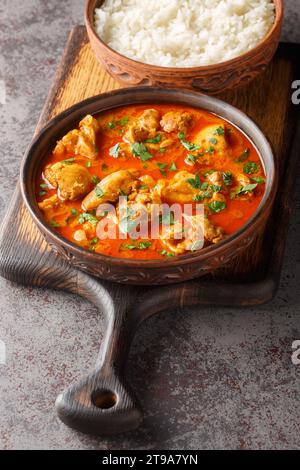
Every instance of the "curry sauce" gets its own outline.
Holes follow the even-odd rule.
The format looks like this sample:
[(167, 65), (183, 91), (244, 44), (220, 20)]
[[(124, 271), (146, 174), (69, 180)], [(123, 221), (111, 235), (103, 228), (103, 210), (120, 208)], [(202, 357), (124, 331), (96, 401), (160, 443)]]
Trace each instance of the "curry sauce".
[(61, 139), (47, 157), (39, 171), (36, 183), (36, 195), (38, 204), (47, 222), (65, 238), (88, 250), (120, 258), (163, 259), (179, 256), (192, 250), (192, 240), (185, 238), (177, 241), (174, 236), (176, 221), (171, 219), (167, 237), (132, 239), (129, 232), (125, 239), (100, 239), (96, 224), (111, 215), (105, 212), (98, 214), (97, 209), (100, 203), (111, 203), (118, 211), (119, 195), (127, 198), (131, 211), (128, 217), (135, 220), (137, 207), (145, 207), (150, 214), (152, 205), (162, 203), (183, 205), (187, 203), (204, 205), (204, 216), (203, 221), (205, 246), (219, 242), (242, 227), (258, 208), (265, 189), (265, 174), (258, 152), (250, 140), (237, 128), (218, 116), (204, 110), (173, 104), (148, 104), (117, 108), (93, 117), (87, 116), (72, 130)]

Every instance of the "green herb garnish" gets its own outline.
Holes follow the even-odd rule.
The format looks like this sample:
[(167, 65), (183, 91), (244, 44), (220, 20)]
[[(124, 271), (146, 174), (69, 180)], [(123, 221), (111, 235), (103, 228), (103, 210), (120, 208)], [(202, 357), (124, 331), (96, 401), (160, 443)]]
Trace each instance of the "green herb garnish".
[(92, 183), (92, 184), (97, 185), (100, 181), (100, 180), (97, 175), (93, 175), (91, 179)]
[(62, 161), (60, 162), (65, 165), (70, 165), (75, 162), (75, 157), (70, 158)]
[(133, 250), (135, 249), (142, 250), (148, 249), (152, 244), (150, 241), (143, 241), (136, 244), (126, 244), (122, 246), (126, 249)]
[(158, 162), (157, 165), (159, 167), (160, 173), (164, 176), (166, 176), (166, 169), (167, 165), (166, 163), (162, 163)]
[(95, 189), (95, 193), (98, 198), (102, 198), (104, 196), (104, 192), (103, 191), (100, 187), (96, 187)]
[(229, 186), (232, 185), (232, 178), (233, 176), (231, 172), (223, 172), (222, 175), (223, 181), (225, 185), (225, 186)]
[(208, 204), (209, 209), (213, 212), (215, 213), (219, 213), (220, 212), (226, 208), (226, 203), (224, 201), (220, 201), (216, 200)]
[(78, 222), (80, 224), (82, 224), (86, 222), (89, 222), (93, 224), (97, 224), (98, 223), (98, 219), (92, 214), (87, 212), (83, 213), (81, 213), (79, 217)]
[(236, 196), (250, 192), (251, 192), (256, 188), (258, 184), (256, 183), (254, 184), (248, 184), (244, 186), (240, 186), (237, 190), (231, 192), (230, 197), (232, 199), (234, 199)]
[(59, 228), (60, 226), (60, 224), (54, 220), (51, 220), (50, 223), (51, 226), (55, 228)]
[(220, 192), (222, 190), (222, 186), (216, 185), (212, 184), (214, 185), (210, 185), (211, 190), (214, 192)]
[(191, 178), (187, 179), (187, 182), (195, 189), (201, 189), (201, 183), (200, 179), (198, 175), (195, 175), (195, 178)]
[(217, 144), (217, 139), (215, 138), (210, 138), (210, 143), (214, 145)]
[(78, 213), (77, 209), (73, 208), (70, 210), (70, 211), (72, 215), (73, 216), (77, 216), (78, 214)]
[(89, 168), (93, 165), (92, 164), (89, 160), (88, 163), (87, 161), (85, 165), (88, 169)]
[(221, 126), (220, 126), (215, 130), (214, 134), (218, 135), (219, 136), (225, 135), (224, 134), (225, 132), (223, 127)]
[(161, 134), (157, 134), (157, 136), (153, 138), (145, 140), (144, 142), (147, 143), (151, 143), (155, 144), (161, 142)]
[(245, 149), (244, 149), (242, 153), (235, 159), (235, 163), (236, 162), (238, 163), (243, 162), (248, 159), (248, 158), (250, 154), (250, 150), (251, 149), (247, 148)]
[(260, 176), (255, 176), (251, 177), (251, 180), (255, 182), (256, 183), (261, 184), (266, 182), (265, 178), (264, 178)]
[(152, 156), (148, 151), (146, 147), (143, 143), (137, 143), (137, 142), (131, 145), (131, 150), (134, 156), (139, 157), (141, 161), (145, 162), (146, 161), (152, 158)]
[(111, 147), (109, 151), (109, 155), (113, 157), (114, 158), (118, 158), (120, 149), (120, 145), (118, 142), (115, 146)]
[(177, 170), (177, 166), (176, 166), (175, 162), (172, 162), (169, 168), (170, 171), (176, 171)]
[(244, 173), (248, 174), (252, 174), (257, 172), (259, 168), (257, 163), (251, 161), (244, 164), (243, 169)]
[(124, 117), (120, 119), (117, 123), (117, 124), (121, 126), (125, 126), (127, 125), (129, 121), (129, 117), (128, 116), (124, 116)]

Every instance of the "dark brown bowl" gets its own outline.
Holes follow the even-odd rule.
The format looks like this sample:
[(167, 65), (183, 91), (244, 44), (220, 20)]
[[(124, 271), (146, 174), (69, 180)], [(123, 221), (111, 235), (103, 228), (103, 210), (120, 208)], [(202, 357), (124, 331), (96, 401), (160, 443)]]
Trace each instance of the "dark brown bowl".
[(86, 0), (85, 19), (87, 31), (91, 45), (97, 59), (114, 78), (126, 86), (147, 85), (154, 86), (181, 87), (199, 90), (208, 94), (213, 94), (247, 84), (264, 70), (273, 58), (279, 42), (283, 18), (283, 0), (274, 0), (275, 10), (275, 20), (273, 26), (266, 36), (251, 50), (233, 59), (212, 65), (196, 67), (176, 68), (155, 66), (136, 61), (125, 56), (112, 49), (99, 38), (94, 27), (94, 9), (102, 5), (103, 0)]
[[(214, 271), (221, 266), (225, 265), (247, 248), (263, 229), (271, 209), (276, 189), (276, 182), (274, 160), (271, 147), (261, 131), (252, 120), (239, 110), (224, 102), (214, 98), (185, 90), (144, 87), (119, 90), (93, 97), (75, 105), (51, 120), (35, 139), (26, 154), (22, 163), (20, 179), (22, 194), (26, 205), (34, 221), (41, 231), (52, 248), (75, 267), (103, 279), (124, 283), (139, 284), (165, 284), (178, 282), (201, 276)], [(37, 205), (33, 183), (42, 160), (46, 157), (49, 150), (53, 148), (57, 140), (72, 128), (77, 126), (79, 121), (87, 114), (97, 114), (109, 109), (131, 104), (144, 103), (152, 104), (157, 102), (182, 104), (204, 109), (214, 113), (229, 121), (243, 131), (252, 141), (259, 151), (267, 178), (266, 185), (266, 190), (260, 205), (255, 213), (241, 229), (218, 244), (210, 246), (199, 251), (168, 260), (140, 260), (116, 258), (87, 251), (64, 238), (46, 223)]]

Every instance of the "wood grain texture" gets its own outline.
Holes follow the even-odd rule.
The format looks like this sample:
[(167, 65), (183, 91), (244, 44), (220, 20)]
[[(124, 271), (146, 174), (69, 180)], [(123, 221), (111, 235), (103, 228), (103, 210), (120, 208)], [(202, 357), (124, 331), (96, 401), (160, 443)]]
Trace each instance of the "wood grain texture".
[[(65, 423), (79, 430), (96, 434), (109, 434), (126, 431), (138, 426), (142, 418), (142, 413), (123, 375), (124, 367), (132, 339), (140, 323), (151, 315), (170, 308), (188, 305), (210, 305), (245, 306), (258, 304), (270, 300), (276, 292), (280, 273), (290, 213), (296, 164), (299, 153), (300, 126), (296, 110), (290, 106), (290, 83), (298, 73), (296, 65), (300, 47), (282, 44), (274, 61), (264, 74), (247, 87), (220, 96), (243, 110), (261, 126), (274, 147), (281, 179), (285, 182), (283, 191), (279, 190), (273, 213), (264, 236), (251, 250), (230, 269), (218, 272), (209, 278), (161, 287), (142, 287), (124, 286), (97, 280), (73, 268), (59, 256), (53, 253), (32, 221), (23, 203), (18, 188), (0, 228), (0, 274), (7, 279), (26, 285), (60, 289), (79, 294), (95, 304), (106, 316), (106, 336), (101, 347), (95, 370), (92, 374), (60, 395), (57, 401), (58, 414)], [(88, 44), (84, 27), (77, 27), (71, 33), (67, 48), (38, 125), (38, 129), (59, 112), (80, 100), (119, 86), (99, 67)], [(245, 276), (234, 275), (246, 265)]]

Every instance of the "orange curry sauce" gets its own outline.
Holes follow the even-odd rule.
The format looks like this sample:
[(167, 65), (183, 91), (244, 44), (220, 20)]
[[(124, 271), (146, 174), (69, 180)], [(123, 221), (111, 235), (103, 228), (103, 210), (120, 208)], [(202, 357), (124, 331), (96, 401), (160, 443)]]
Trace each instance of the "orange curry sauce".
[[(263, 196), (265, 188), (265, 177), (263, 167), (257, 150), (248, 138), (238, 129), (230, 123), (213, 114), (203, 110), (175, 104), (151, 104), (121, 107), (104, 113), (96, 117), (100, 126), (97, 136), (98, 157), (93, 160), (71, 153), (67, 153), (61, 156), (50, 153), (41, 167), (36, 180), (36, 195), (38, 204), (56, 194), (57, 190), (46, 187), (43, 172), (45, 166), (71, 158), (75, 158), (75, 162), (87, 168), (93, 180), (97, 177), (98, 181), (112, 173), (122, 169), (137, 169), (141, 175), (150, 175), (155, 181), (173, 178), (177, 171), (184, 170), (199, 176), (201, 182), (207, 181), (207, 174), (213, 170), (232, 173), (233, 177), (237, 173), (245, 174), (256, 187), (248, 193), (233, 194), (240, 186), (234, 179), (226, 196), (226, 207), (218, 213), (210, 212), (208, 216), (213, 223), (223, 228), (227, 235), (232, 234), (245, 224), (257, 209)], [(220, 162), (217, 157), (208, 165), (203, 164), (200, 157), (193, 167), (184, 162), (188, 154), (192, 153), (183, 146), (177, 133), (166, 134), (165, 138), (174, 139), (174, 143), (162, 151), (149, 149), (152, 158), (144, 162), (139, 158), (131, 154), (126, 156), (112, 157), (109, 152), (112, 147), (121, 142), (124, 134), (130, 124), (140, 116), (143, 111), (150, 108), (159, 111), (161, 116), (170, 111), (189, 112), (193, 117), (192, 125), (185, 135), (186, 142), (194, 142), (195, 135), (207, 126), (216, 125), (225, 125), (226, 131), (226, 137), (230, 150)], [(124, 240), (96, 240), (95, 236), (86, 243), (76, 242), (73, 237), (75, 231), (82, 227), (78, 222), (78, 215), (83, 212), (81, 205), (83, 198), (74, 201), (66, 200), (62, 201), (50, 211), (43, 211), (44, 217), (61, 235), (72, 242), (89, 250), (115, 257), (141, 259), (166, 259), (170, 253), (160, 240), (151, 240), (151, 245), (145, 249), (131, 249), (125, 250), (120, 247), (124, 244)], [(245, 166), (248, 162), (256, 164), (249, 173), (249, 167)], [(162, 175), (158, 162), (165, 165)]]

